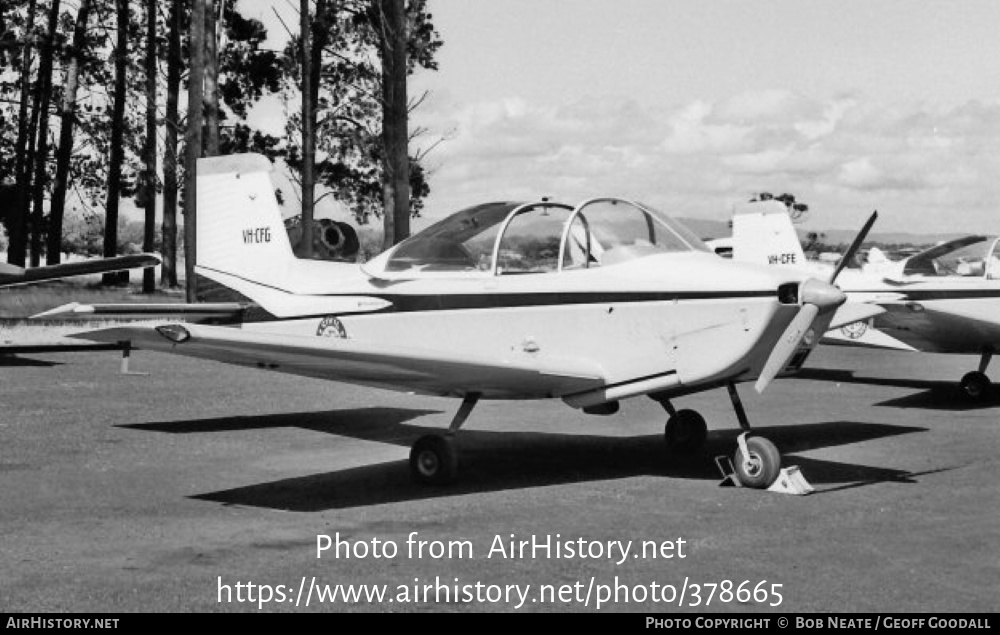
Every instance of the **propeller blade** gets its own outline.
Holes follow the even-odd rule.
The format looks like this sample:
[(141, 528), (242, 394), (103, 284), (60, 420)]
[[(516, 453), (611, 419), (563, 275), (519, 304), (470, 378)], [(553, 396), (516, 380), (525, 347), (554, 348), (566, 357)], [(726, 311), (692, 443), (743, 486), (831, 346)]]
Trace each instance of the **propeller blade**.
[(846, 301), (846, 296), (834, 284), (838, 276), (855, 255), (878, 217), (878, 212), (874, 211), (841, 259), (827, 283), (812, 279), (805, 281), (800, 288), (802, 306), (776, 344), (758, 378), (754, 388), (761, 394), (788, 363), (812, 327), (821, 312), (827, 312), (840, 306)]
[(841, 272), (853, 258), (855, 254), (860, 247), (877, 218), (879, 214), (875, 210), (838, 263), (829, 281), (832, 285)]
[[(809, 332), (818, 316), (835, 310), (846, 302), (846, 296), (837, 286), (811, 278), (800, 284), (799, 292), (802, 304), (798, 312), (774, 347), (755, 385), (757, 391), (761, 393), (787, 364)], [(808, 344), (813, 345), (812, 340)]]
[(812, 323), (819, 313), (819, 307), (814, 304), (804, 304), (784, 332), (772, 351), (755, 384), (756, 392), (761, 393), (787, 364), (798, 348), (800, 343), (811, 327)]

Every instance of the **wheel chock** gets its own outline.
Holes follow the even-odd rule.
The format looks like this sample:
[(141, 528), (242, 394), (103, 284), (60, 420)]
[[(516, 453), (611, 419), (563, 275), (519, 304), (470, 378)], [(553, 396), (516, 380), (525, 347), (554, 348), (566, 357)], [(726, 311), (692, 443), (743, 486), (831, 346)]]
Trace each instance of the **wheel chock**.
[[(728, 456), (722, 455), (714, 458), (716, 464), (723, 477), (722, 482), (718, 485), (721, 487), (741, 487), (743, 486), (736, 475), (734, 466), (731, 459)], [(746, 437), (749, 432), (744, 432), (737, 437), (737, 442), (744, 455), (748, 455), (746, 443)]]
[(813, 492), (814, 488), (809, 484), (802, 474), (798, 466), (789, 466), (791, 467), (781, 469), (777, 478), (773, 484), (766, 489), (771, 492), (798, 495), (807, 495)]
[[(773, 484), (766, 489), (771, 492), (798, 495), (807, 495), (815, 491), (805, 478), (798, 466), (791, 466), (780, 470), (778, 476)], [(724, 479), (719, 483), (719, 487), (743, 487), (735, 473), (731, 459), (724, 455), (715, 457), (715, 462)]]
[(720, 487), (742, 487), (742, 484), (737, 477), (731, 460), (728, 456), (722, 455), (714, 458), (716, 464), (724, 479), (719, 484)]

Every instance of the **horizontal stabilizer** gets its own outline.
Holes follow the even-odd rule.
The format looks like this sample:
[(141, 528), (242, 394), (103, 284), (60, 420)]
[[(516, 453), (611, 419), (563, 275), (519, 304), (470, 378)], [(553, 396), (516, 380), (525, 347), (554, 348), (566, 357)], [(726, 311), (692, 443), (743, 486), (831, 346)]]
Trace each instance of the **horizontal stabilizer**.
[[(392, 302), (378, 297), (346, 295), (313, 295), (299, 294), (261, 284), (222, 272), (201, 268), (197, 268), (198, 273), (253, 300), (271, 315), (280, 318), (371, 312), (387, 309), (392, 306)], [(324, 264), (302, 261), (302, 265)]]
[(127, 319), (144, 318), (178, 318), (182, 317), (196, 320), (206, 318), (237, 318), (245, 307), (238, 303), (130, 303), (84, 304), (73, 302), (33, 315), (31, 319), (110, 317)]

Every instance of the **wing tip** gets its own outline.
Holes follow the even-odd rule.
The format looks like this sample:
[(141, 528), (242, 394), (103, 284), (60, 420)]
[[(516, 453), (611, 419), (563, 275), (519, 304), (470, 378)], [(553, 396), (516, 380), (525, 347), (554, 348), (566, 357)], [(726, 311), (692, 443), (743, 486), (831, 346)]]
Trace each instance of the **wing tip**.
[[(72, 302), (29, 316), (29, 319), (41, 319), (51, 317), (61, 316), (69, 314), (84, 313), (92, 312), (93, 309), (77, 302)], [(86, 310), (90, 308), (90, 311)]]

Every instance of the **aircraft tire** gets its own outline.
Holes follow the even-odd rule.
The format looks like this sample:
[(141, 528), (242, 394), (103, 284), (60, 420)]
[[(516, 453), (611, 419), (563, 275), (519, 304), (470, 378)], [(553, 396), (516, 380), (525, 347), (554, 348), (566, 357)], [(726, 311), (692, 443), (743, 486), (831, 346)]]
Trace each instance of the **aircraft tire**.
[(763, 437), (747, 437), (746, 442), (749, 455), (749, 460), (744, 457), (742, 450), (738, 448), (733, 459), (734, 468), (738, 479), (743, 486), (751, 488), (764, 489), (770, 486), (778, 477), (781, 467), (781, 457), (780, 453), (773, 443)]
[(668, 451), (672, 454), (683, 456), (689, 456), (699, 453), (704, 449), (707, 438), (707, 426), (705, 420), (698, 412), (688, 409), (679, 410), (667, 420), (664, 430), (664, 437)]
[(449, 484), (456, 479), (458, 468), (458, 460), (454, 442), (451, 438), (438, 435), (427, 435), (418, 439), (412, 447), (409, 460), (412, 475), (415, 481), (422, 484), (439, 485)]
[(980, 400), (985, 398), (989, 393), (992, 385), (990, 380), (986, 374), (977, 371), (973, 371), (964, 375), (960, 383), (961, 390), (966, 397), (975, 400)]

